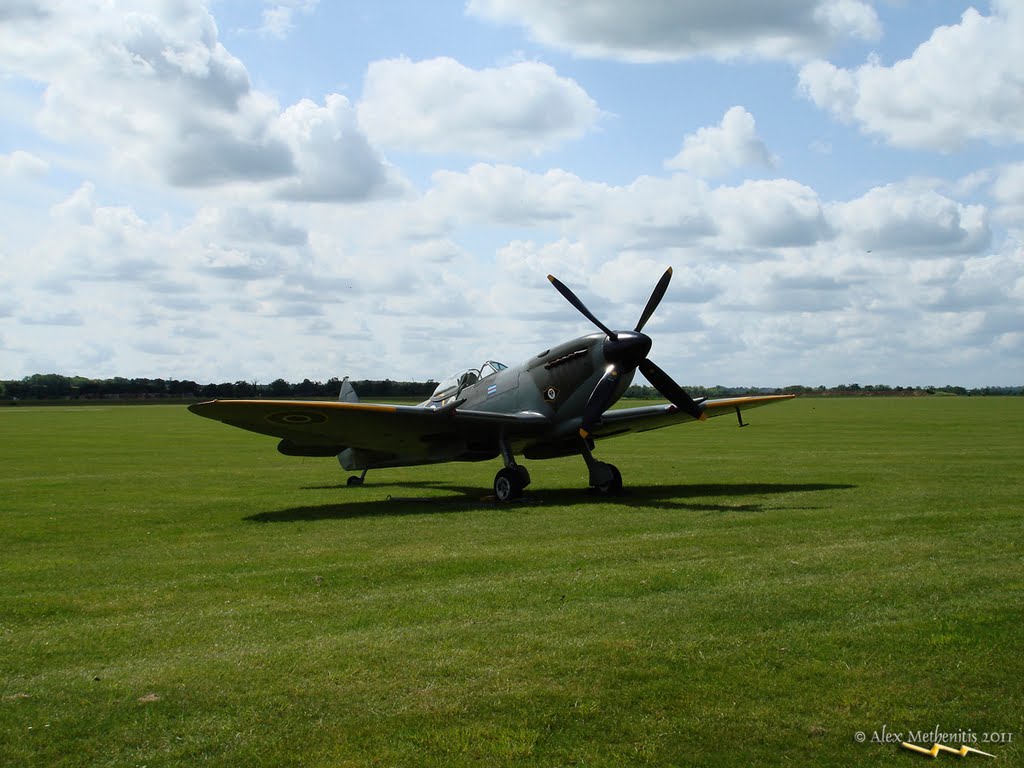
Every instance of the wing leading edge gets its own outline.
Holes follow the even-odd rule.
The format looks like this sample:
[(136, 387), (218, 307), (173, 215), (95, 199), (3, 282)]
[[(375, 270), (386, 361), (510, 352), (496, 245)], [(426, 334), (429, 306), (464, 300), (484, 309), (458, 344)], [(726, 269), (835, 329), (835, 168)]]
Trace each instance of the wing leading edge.
[(461, 456), (486, 458), (497, 454), (497, 437), (502, 432), (511, 439), (533, 436), (543, 431), (551, 423), (547, 416), (533, 412), (506, 414), (452, 408), (434, 409), (427, 407), (361, 403), (270, 400), (215, 400), (188, 406), (193, 413), (243, 429), (280, 438), (279, 450), (289, 455), (328, 456), (337, 454), (348, 448), (356, 449), (394, 466), (399, 463), (426, 463), (456, 459)]
[[(696, 421), (693, 417), (671, 404), (664, 404), (606, 411), (602, 417), (602, 424), (593, 435), (596, 439), (616, 436), (633, 432), (642, 432), (666, 427), (683, 422)], [(737, 397), (699, 401), (698, 404), (709, 418), (727, 415), (735, 415), (743, 411), (791, 399), (797, 395), (764, 395)]]

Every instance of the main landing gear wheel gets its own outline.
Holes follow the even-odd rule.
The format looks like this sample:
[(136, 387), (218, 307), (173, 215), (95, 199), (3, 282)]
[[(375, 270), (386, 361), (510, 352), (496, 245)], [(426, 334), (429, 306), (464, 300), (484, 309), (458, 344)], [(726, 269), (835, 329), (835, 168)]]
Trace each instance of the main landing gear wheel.
[(606, 496), (616, 496), (621, 495), (623, 487), (621, 474), (619, 470), (616, 466), (609, 463), (599, 462), (599, 469), (595, 472), (591, 484), (599, 494)]
[(615, 465), (597, 460), (592, 455), (592, 443), (583, 438), (580, 445), (581, 454), (588, 468), (589, 480), (589, 486), (598, 493), (605, 496), (616, 496), (621, 494), (623, 486), (621, 473)]
[[(494, 482), (494, 493), (499, 503), (521, 498), (525, 485), (529, 483), (529, 476), (524, 467), (515, 466), (511, 468), (502, 468), (496, 475)], [(524, 483), (524, 473), (526, 482)]]

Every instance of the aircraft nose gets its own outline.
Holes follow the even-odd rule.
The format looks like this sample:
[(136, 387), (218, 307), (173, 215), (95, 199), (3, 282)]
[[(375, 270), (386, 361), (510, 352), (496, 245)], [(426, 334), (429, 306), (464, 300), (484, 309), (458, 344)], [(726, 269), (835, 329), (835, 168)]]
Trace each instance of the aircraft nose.
[(605, 359), (619, 367), (632, 369), (638, 366), (646, 357), (651, 348), (652, 342), (648, 336), (640, 332), (628, 331), (618, 331), (615, 338), (609, 337), (605, 339), (603, 350)]

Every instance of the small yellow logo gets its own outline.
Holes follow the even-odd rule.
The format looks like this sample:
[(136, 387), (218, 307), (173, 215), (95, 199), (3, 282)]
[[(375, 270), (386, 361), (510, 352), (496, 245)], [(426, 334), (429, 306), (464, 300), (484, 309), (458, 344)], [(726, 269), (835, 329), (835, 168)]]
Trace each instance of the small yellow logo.
[(938, 757), (939, 752), (947, 752), (964, 758), (967, 754), (972, 753), (991, 757), (995, 757), (995, 755), (964, 745), (957, 749), (943, 745), (935, 742), (930, 749), (912, 744), (907, 742), (902, 742), (901, 746), (907, 749), (928, 755), (934, 758)]

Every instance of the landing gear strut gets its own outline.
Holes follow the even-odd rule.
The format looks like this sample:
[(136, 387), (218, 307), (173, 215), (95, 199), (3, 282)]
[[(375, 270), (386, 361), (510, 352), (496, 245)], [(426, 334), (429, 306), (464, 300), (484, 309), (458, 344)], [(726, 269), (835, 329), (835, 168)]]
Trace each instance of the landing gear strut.
[(347, 485), (351, 487), (357, 487), (363, 485), (366, 475), (368, 470), (363, 470), (360, 476), (351, 475), (347, 479)]
[(499, 440), (499, 446), (505, 467), (497, 472), (494, 482), (494, 494), (497, 501), (504, 502), (521, 498), (524, 488), (530, 484), (531, 480), (529, 473), (525, 467), (517, 464), (503, 435)]
[(581, 453), (589, 471), (589, 485), (597, 490), (600, 494), (608, 496), (616, 496), (622, 493), (622, 480), (621, 473), (615, 465), (596, 460), (592, 454), (591, 443), (586, 439), (582, 439)]

